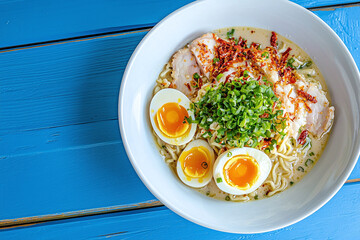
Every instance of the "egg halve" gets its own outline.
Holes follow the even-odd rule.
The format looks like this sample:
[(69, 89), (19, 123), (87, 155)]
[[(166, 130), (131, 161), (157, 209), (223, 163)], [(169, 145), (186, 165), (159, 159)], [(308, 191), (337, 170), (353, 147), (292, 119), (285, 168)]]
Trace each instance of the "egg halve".
[[(195, 188), (199, 188), (203, 187), (208, 184), (211, 180), (213, 171), (213, 166), (215, 158), (215, 155), (213, 150), (207, 142), (203, 140), (195, 140), (191, 142), (190, 142), (182, 152), (177, 162), (177, 173), (182, 182), (191, 187)], [(194, 148), (200, 148), (202, 152), (205, 152), (207, 156), (207, 162), (208, 160), (207, 166), (208, 168), (204, 176), (196, 178), (195, 177), (191, 177), (187, 174), (185, 169), (184, 168), (184, 160), (192, 150), (196, 149)]]
[[(237, 195), (241, 195), (250, 193), (254, 191), (261, 186), (268, 176), (271, 170), (272, 165), (271, 161), (267, 155), (263, 152), (259, 150), (252, 148), (244, 147), (242, 148), (234, 148), (227, 151), (220, 155), (217, 159), (214, 165), (213, 170), (214, 181), (221, 190), (227, 193)], [(245, 190), (242, 190), (234, 186), (231, 186), (225, 179), (224, 172), (224, 168), (227, 162), (237, 155), (248, 155), (254, 158), (258, 164), (259, 177), (252, 185), (251, 187)]]
[(182, 145), (188, 143), (193, 137), (196, 131), (197, 125), (194, 123), (190, 124), (189, 128), (183, 135), (176, 137), (172, 137), (167, 135), (162, 132), (159, 126), (156, 122), (156, 115), (160, 108), (162, 108), (165, 104), (170, 103), (176, 103), (183, 107), (187, 110), (188, 115), (194, 120), (194, 113), (190, 109), (190, 105), (191, 101), (181, 92), (174, 89), (168, 88), (159, 91), (153, 98), (150, 104), (150, 120), (153, 128), (155, 132), (160, 139), (169, 144), (176, 145)]

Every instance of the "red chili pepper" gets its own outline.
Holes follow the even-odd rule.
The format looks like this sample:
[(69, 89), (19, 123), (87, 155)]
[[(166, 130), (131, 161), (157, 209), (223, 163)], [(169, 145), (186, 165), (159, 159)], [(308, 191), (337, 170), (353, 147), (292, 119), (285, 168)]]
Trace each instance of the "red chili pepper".
[(297, 90), (297, 91), (300, 96), (313, 103), (317, 103), (316, 97), (313, 96), (302, 90)]
[(302, 131), (297, 141), (299, 144), (304, 145), (306, 143), (306, 139), (308, 135), (308, 130), (303, 130), (305, 131)]
[(269, 114), (267, 113), (265, 113), (259, 116), (261, 118), (268, 118), (269, 116)]
[(276, 43), (278, 38), (276, 33), (274, 32), (273, 31), (271, 37), (270, 42), (272, 47), (277, 48), (277, 44)]

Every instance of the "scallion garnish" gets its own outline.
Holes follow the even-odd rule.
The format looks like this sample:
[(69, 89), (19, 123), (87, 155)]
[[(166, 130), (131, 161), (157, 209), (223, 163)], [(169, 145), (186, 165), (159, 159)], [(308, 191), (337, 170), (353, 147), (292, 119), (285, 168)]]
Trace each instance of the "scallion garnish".
[(293, 64), (295, 61), (295, 59), (294, 58), (290, 58), (287, 62), (287, 67), (292, 67), (290, 68), (296, 69), (293, 65)]
[(218, 81), (225, 75), (221, 73), (217, 75), (216, 80)]
[(228, 152), (227, 155), (227, 157), (231, 157), (232, 156), (232, 152)]
[(305, 163), (306, 168), (307, 167), (312, 164), (313, 164), (314, 161), (310, 159), (307, 159)]
[[(188, 121), (197, 123), (206, 130), (210, 130), (210, 125), (215, 122), (220, 126), (216, 131), (216, 135), (215, 142), (220, 142), (235, 147), (241, 147), (245, 146), (255, 147), (261, 142), (263, 138), (271, 138), (272, 134), (278, 132), (281, 134), (286, 126), (283, 116), (283, 112), (280, 108), (280, 104), (279, 100), (274, 93), (271, 87), (265, 84), (260, 85), (259, 81), (250, 79), (244, 83), (233, 81), (225, 84), (221, 82), (217, 88), (209, 88), (203, 97), (197, 102), (190, 105), (195, 114), (195, 120)], [(273, 138), (269, 146), (270, 150), (276, 146), (277, 142)], [(210, 138), (208, 135), (202, 136), (205, 138)], [(275, 109), (272, 107), (277, 103)]]
[(287, 62), (287, 67), (291, 67), (292, 69), (296, 69), (296, 70), (310, 67), (312, 65), (312, 61), (311, 60), (309, 61), (304, 62), (303, 64), (296, 67), (292, 64), (296, 61), (295, 60), (294, 58), (290, 58)]
[(290, 181), (290, 185), (293, 185), (295, 183), (292, 181)]
[(221, 183), (222, 182), (222, 178), (220, 177), (216, 179), (217, 183)]
[(249, 76), (249, 71), (245, 70), (243, 73), (243, 77), (245, 78)]
[(314, 156), (314, 152), (310, 152), (309, 155), (310, 156)]
[(265, 51), (267, 52), (262, 53), (262, 55), (261, 56), (266, 58), (267, 60), (269, 57), (269, 52)]
[(254, 198), (256, 200), (258, 200), (259, 196), (258, 198), (258, 195), (255, 195)]
[(220, 59), (218, 58), (214, 58), (213, 61), (214, 64), (220, 61)]
[(231, 30), (227, 32), (227, 38), (229, 39), (233, 38), (233, 37), (235, 30), (236, 29), (231, 29)]
[(231, 200), (229, 196), (227, 195), (225, 198), (226, 201), (230, 201)]
[(193, 76), (193, 78), (197, 80), (197, 79), (201, 78), (200, 77), (198, 73), (194, 73)]
[(303, 64), (301, 65), (296, 69), (301, 69), (310, 67), (312, 65), (312, 61), (307, 61)]
[(304, 168), (300, 166), (296, 169), (299, 170), (297, 171), (304, 172)]

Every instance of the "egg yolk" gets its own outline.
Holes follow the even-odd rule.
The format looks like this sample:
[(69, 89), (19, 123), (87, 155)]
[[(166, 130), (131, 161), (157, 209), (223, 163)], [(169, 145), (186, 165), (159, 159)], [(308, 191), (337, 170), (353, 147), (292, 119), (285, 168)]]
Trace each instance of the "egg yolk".
[(225, 180), (228, 184), (241, 190), (247, 190), (256, 182), (259, 177), (259, 165), (256, 160), (252, 157), (248, 155), (237, 155), (228, 160), (224, 167), (224, 174)]
[(201, 178), (205, 176), (209, 171), (210, 167), (210, 158), (208, 150), (204, 147), (200, 146), (198, 147), (194, 147), (187, 151), (182, 153), (179, 159), (180, 162), (184, 173), (189, 179), (187, 180), (191, 180), (193, 178)]
[(190, 126), (188, 122), (186, 120), (184, 124), (184, 121), (185, 117), (189, 117), (187, 110), (182, 106), (177, 103), (173, 102), (172, 102), (164, 104), (161, 108), (160, 107), (156, 114), (156, 121), (159, 128), (162, 133), (169, 137), (175, 138), (183, 135), (186, 133)]

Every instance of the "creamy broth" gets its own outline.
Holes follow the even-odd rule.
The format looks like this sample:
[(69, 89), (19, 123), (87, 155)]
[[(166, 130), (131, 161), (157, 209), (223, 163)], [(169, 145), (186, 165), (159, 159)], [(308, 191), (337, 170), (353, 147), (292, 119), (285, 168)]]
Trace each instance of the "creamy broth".
[[(314, 166), (320, 157), (325, 147), (329, 137), (330, 132), (326, 132), (319, 140), (309, 135), (311, 139), (311, 143), (305, 147), (297, 149), (295, 154), (299, 157), (289, 165), (292, 169), (292, 174), (286, 178), (286, 182), (281, 182), (282, 186), (283, 186), (281, 192), (299, 182)], [(209, 184), (197, 190), (201, 193), (220, 200), (235, 201), (240, 201), (259, 200), (266, 197), (269, 197), (270, 185), (265, 182), (255, 191), (245, 195), (231, 195), (220, 190), (213, 179), (212, 179)], [(227, 32), (234, 28), (234, 37), (246, 39), (248, 44), (251, 44), (252, 42), (261, 44), (261, 50), (270, 45), (270, 38), (273, 32), (266, 30), (257, 28), (245, 27), (233, 27), (231, 28), (225, 28), (213, 31), (216, 35), (224, 39), (227, 39)], [(331, 100), (327, 90), (326, 84), (324, 79), (316, 64), (312, 61), (311, 69), (295, 70), (304, 77), (306, 82), (320, 83), (319, 88), (325, 91), (327, 99), (328, 99), (331, 106)], [(291, 56), (295, 57), (302, 62), (311, 60), (310, 56), (305, 51), (288, 39), (278, 34), (279, 49), (291, 47)], [(154, 135), (160, 152), (177, 177), (175, 161), (168, 161), (165, 156), (167, 146)], [(185, 146), (178, 146), (171, 150), (177, 158)], [(171, 72), (164, 73), (165, 70), (171, 62), (171, 61), (165, 66), (162, 74), (171, 81)], [(278, 176), (273, 176), (271, 170), (267, 180), (271, 179), (273, 182)], [(282, 174), (280, 167), (277, 171), (277, 174)], [(155, 88), (154, 93), (160, 90)], [(274, 159), (270, 158), (273, 163), (274, 168)]]

